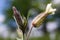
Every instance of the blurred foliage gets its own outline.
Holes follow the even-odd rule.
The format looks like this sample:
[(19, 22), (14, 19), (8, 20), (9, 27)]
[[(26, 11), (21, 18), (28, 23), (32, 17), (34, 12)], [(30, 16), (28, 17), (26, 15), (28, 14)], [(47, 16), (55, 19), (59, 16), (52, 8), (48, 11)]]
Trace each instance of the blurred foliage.
[(56, 18), (60, 18), (60, 6), (57, 5), (56, 9), (57, 8), (56, 14), (53, 16)]

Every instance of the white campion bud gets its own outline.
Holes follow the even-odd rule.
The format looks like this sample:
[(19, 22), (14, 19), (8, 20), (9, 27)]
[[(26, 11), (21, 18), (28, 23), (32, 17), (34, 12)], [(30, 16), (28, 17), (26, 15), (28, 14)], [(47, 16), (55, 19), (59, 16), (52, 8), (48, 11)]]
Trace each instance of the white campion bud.
[(53, 9), (51, 5), (53, 5), (51, 3), (49, 4), (47, 4), (46, 10), (43, 12), (39, 14), (34, 18), (32, 22), (32, 26), (37, 27), (39, 27), (44, 21), (48, 15), (53, 14), (56, 10), (57, 9)]

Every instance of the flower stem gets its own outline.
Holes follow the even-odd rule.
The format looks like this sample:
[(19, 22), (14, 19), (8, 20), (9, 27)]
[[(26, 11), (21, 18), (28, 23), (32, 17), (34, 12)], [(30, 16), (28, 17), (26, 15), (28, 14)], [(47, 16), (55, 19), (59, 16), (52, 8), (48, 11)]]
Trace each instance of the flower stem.
[(33, 26), (32, 26), (27, 35), (26, 40), (29, 40), (30, 35), (33, 28)]

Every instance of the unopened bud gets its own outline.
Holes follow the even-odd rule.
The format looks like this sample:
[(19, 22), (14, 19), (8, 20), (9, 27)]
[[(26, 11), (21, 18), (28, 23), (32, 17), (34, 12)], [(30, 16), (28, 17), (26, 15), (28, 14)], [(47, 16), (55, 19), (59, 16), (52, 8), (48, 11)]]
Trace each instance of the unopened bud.
[(18, 28), (17, 30), (17, 34), (19, 36), (15, 39), (19, 40), (23, 40), (23, 34), (22, 30)]
[(22, 26), (23, 23), (22, 18), (20, 13), (19, 15), (19, 13), (15, 7), (13, 7), (14, 17), (14, 18), (19, 26)]

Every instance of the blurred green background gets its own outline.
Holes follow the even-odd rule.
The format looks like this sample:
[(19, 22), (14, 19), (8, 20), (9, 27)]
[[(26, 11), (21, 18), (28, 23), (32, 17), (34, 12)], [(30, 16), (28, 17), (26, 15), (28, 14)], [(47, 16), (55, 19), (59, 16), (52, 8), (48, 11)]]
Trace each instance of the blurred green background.
[(57, 10), (54, 15), (49, 15), (44, 22), (41, 27), (37, 28), (34, 28), (31, 34), (30, 40), (60, 40), (60, 33), (59, 35), (60, 31), (60, 5), (59, 7), (60, 3), (60, 0), (0, 0), (0, 26), (1, 24), (0, 29), (0, 40), (17, 40), (15, 39), (16, 37), (16, 30), (17, 26), (15, 21), (13, 17), (13, 12), (12, 8), (14, 5), (23, 17), (24, 15), (27, 19), (29, 24), (29, 29), (30, 27), (30, 25), (33, 18), (40, 13), (44, 11), (45, 11), (46, 6), (48, 3), (52, 3), (52, 7), (57, 9)]

